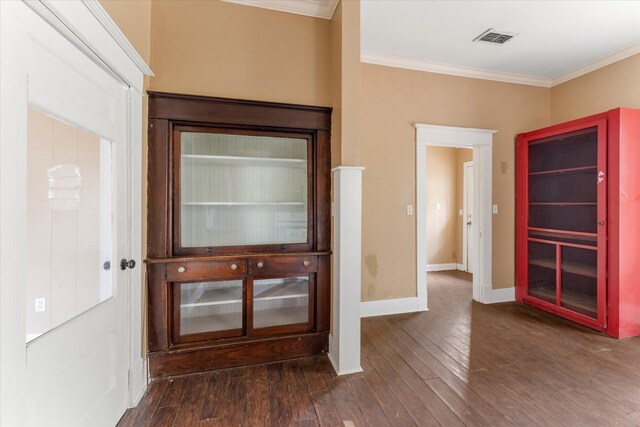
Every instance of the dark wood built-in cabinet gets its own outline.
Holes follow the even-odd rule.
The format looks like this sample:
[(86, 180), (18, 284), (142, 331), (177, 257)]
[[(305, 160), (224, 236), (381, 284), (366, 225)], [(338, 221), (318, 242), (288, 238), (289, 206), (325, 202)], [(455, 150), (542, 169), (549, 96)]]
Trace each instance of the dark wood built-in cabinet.
[(637, 259), (640, 254), (640, 135), (640, 110), (618, 108), (602, 114), (518, 135), (517, 169), (516, 296), (518, 301), (549, 311), (616, 337), (640, 335), (640, 264)]
[(326, 352), (329, 327), (330, 185), (330, 108), (324, 108), (150, 92), (149, 98), (148, 241), (147, 255), (149, 364), (152, 377), (163, 376), (306, 356)]

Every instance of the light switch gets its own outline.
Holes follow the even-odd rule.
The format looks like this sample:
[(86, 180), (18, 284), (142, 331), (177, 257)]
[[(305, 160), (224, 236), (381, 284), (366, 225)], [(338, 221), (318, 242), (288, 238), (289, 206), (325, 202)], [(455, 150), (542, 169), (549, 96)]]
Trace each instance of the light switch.
[(436, 209), (439, 210), (441, 209), (441, 204), (439, 203), (436, 204)]
[(409, 216), (413, 215), (413, 205), (407, 205), (406, 208), (407, 215)]
[(35, 312), (42, 312), (46, 311), (46, 298), (36, 298), (35, 301), (35, 308), (34, 306)]
[(492, 210), (493, 214), (498, 214), (498, 206), (497, 204), (493, 204), (492, 206)]

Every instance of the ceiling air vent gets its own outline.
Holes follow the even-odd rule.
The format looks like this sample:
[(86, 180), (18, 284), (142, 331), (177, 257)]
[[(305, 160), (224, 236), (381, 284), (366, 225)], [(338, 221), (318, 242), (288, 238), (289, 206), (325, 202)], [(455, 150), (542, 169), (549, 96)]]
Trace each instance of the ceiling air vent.
[(513, 38), (517, 34), (513, 33), (509, 33), (504, 31), (498, 31), (490, 28), (475, 38), (473, 41), (484, 42), (495, 44), (503, 44)]

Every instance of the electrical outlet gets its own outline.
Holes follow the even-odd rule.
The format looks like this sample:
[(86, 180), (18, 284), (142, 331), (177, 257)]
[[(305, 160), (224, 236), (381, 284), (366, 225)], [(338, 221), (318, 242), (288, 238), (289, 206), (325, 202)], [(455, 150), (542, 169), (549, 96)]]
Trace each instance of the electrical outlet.
[(36, 298), (35, 301), (35, 312), (42, 312), (46, 311), (46, 298)]
[(463, 216), (463, 211), (461, 208), (459, 211), (459, 215), (458, 213), (459, 216)]
[(407, 205), (406, 207), (407, 215), (409, 216), (413, 215), (413, 205)]
[(498, 206), (499, 205), (495, 204), (493, 205), (492, 206), (492, 210), (493, 214), (498, 214)]

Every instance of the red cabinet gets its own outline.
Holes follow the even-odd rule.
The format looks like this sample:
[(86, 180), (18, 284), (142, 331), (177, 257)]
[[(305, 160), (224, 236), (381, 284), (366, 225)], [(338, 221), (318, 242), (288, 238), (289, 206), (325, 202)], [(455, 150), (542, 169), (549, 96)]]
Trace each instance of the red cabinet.
[(640, 110), (618, 108), (604, 113), (518, 135), (517, 140), (516, 235), (516, 298), (518, 302), (529, 304), (619, 338), (640, 335), (640, 190)]

